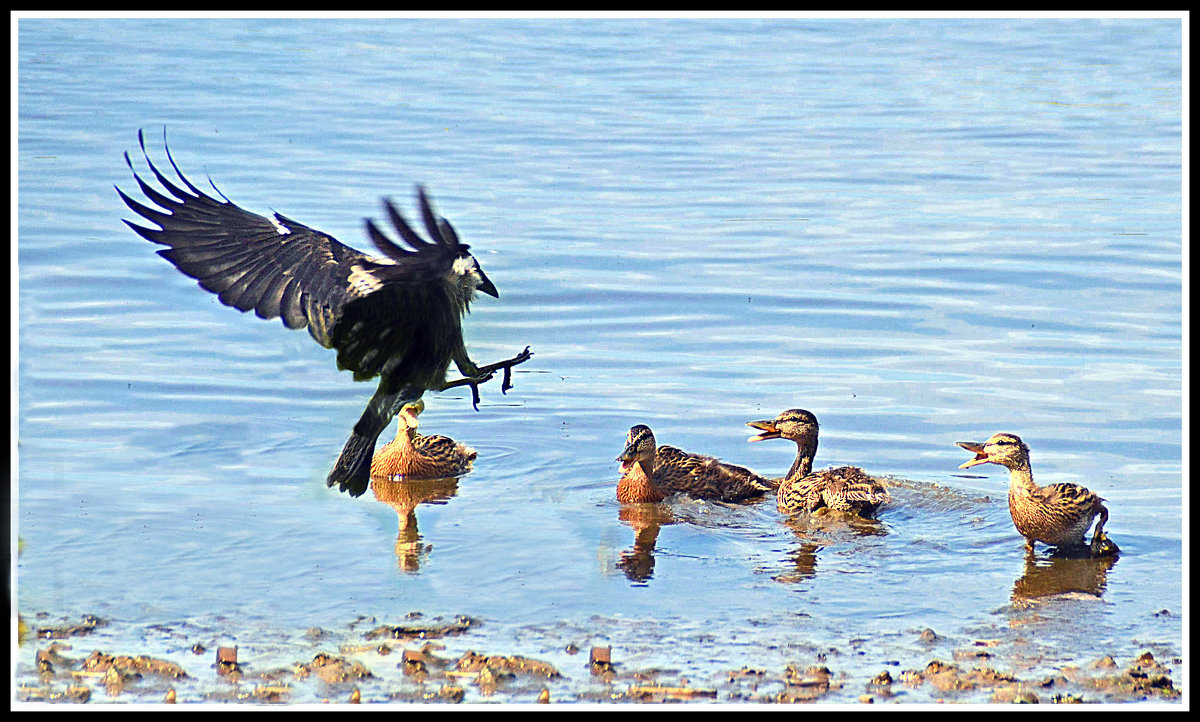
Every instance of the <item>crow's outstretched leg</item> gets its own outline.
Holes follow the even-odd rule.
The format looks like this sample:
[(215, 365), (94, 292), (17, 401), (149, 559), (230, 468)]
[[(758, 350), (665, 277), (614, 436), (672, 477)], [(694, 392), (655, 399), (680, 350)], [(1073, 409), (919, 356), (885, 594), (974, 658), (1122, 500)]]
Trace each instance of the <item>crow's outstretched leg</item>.
[(513, 387), (511, 379), (512, 367), (526, 361), (533, 355), (527, 346), (522, 352), (513, 358), (476, 368), (474, 373), (444, 384), (437, 390), (441, 391), (460, 386), (469, 386), (472, 391), (472, 400), (473, 406), (477, 411), (480, 398), (478, 389), (479, 385), (491, 379), (496, 371), (503, 369), (504, 376), (501, 388), (503, 394)]
[(423, 394), (424, 389), (418, 385), (408, 385), (397, 391), (386, 389), (387, 381), (381, 378), (380, 384), (354, 428), (333, 468), (327, 478), (327, 485), (331, 487), (337, 484), (340, 490), (356, 497), (364, 493), (370, 485), (370, 465), (374, 452), (377, 438), (404, 404), (418, 400)]

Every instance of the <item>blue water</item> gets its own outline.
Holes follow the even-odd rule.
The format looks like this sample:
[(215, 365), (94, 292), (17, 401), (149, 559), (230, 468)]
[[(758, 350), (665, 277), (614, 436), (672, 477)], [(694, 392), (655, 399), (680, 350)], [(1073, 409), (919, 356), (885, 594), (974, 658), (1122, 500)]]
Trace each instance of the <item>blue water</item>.
[[(825, 663), (866, 680), (893, 659), (912, 669), (981, 637), (996, 639), (1021, 674), (1153, 650), (1160, 660), (1183, 657), (1184, 570), (1182, 138), (1180, 20), (357, 20), (21, 19), (18, 24), (17, 447), (13, 523), (22, 543), (14, 607), (25, 617), (109, 619), (99, 642), (112, 653), (150, 653), (202, 669), (187, 648), (237, 642), (244, 657), (312, 658), (299, 633), (312, 626), (341, 631), (359, 620), (466, 614), (484, 621), (475, 636), (448, 645), (544, 658), (570, 673), (551, 693), (565, 702), (595, 684), (566, 645), (607, 644), (628, 668), (661, 667), (702, 683), (744, 666), (813, 665), (817, 652), (870, 639), (870, 648)], [(253, 212), (277, 211), (369, 251), (361, 219), (380, 216), (385, 194), (411, 211), (413, 184), (424, 183), (501, 291), (474, 304), (465, 331), (473, 358), (483, 364), (533, 348), (507, 396), (490, 384), (476, 413), (463, 393), (429, 394), (421, 428), (476, 446), (480, 460), (448, 499), (419, 506), (407, 541), (390, 506), (326, 490), (323, 479), (374, 386), (353, 383), (307, 335), (224, 308), (120, 223), (131, 216), (112, 187), (136, 192), (122, 153), (144, 169), (135, 134), (144, 128), (151, 158), (163, 162), (163, 128), (180, 169)], [(672, 501), (650, 554), (631, 566), (636, 522), (615, 502), (616, 456), (632, 423), (648, 423), (661, 441), (781, 476), (794, 450), (783, 441), (748, 445), (746, 423), (797, 406), (816, 412), (823, 426), (817, 465), (853, 463), (894, 479), (897, 502), (869, 529), (785, 524), (770, 502), (747, 506)], [(1005, 505), (1006, 472), (991, 465), (960, 473), (958, 440), (981, 441), (996, 430), (1017, 433), (1031, 446), (1037, 481), (1082, 483), (1106, 498), (1121, 559), (1093, 586), (1034, 606), (1014, 592), (1031, 573)], [(924, 627), (950, 641), (932, 652), (917, 641)], [(863, 690), (857, 681), (828, 700), (853, 702)], [(184, 631), (164, 641), (154, 624)], [(927, 701), (928, 688), (895, 701)]]

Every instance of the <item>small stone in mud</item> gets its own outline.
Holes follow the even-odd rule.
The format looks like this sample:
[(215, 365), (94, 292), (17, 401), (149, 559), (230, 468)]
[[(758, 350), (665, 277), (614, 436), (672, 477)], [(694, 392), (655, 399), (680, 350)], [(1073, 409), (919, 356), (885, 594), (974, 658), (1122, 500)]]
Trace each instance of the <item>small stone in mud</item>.
[(992, 703), (1009, 704), (1038, 704), (1040, 701), (1036, 694), (1030, 691), (1023, 689), (1019, 685), (1014, 687), (1004, 687), (999, 689), (994, 692), (990, 700)]
[(200, 655), (204, 654), (207, 650), (202, 644), (196, 643), (191, 648), (192, 653), (196, 655)]
[(537, 702), (541, 704), (546, 704), (550, 703), (550, 693), (548, 688), (543, 688), (540, 693), (538, 697)]
[(926, 628), (921, 631), (919, 636), (920, 640), (927, 643), (931, 643), (939, 640), (940, 638), (931, 628)]
[(1059, 675), (1051, 675), (1038, 684), (1041, 688), (1048, 689), (1066, 686), (1069, 682), (1066, 677)]
[(592, 646), (589, 661), (589, 666), (594, 674), (612, 670), (611, 653), (611, 647)]
[(115, 667), (109, 667), (105, 672), (102, 678), (103, 683), (109, 696), (117, 696), (124, 691), (128, 682), (137, 679), (139, 675), (133, 674), (123, 674)]
[(242, 670), (237, 659), (237, 646), (232, 647), (218, 647), (215, 666), (218, 674), (224, 676), (241, 676)]
[(84, 670), (94, 672), (106, 672), (110, 669), (115, 669), (120, 673), (127, 675), (139, 675), (143, 673), (161, 677), (178, 678), (184, 678), (188, 677), (185, 671), (174, 663), (145, 656), (139, 656), (133, 657), (121, 655), (112, 656), (96, 650), (83, 662)]
[(1093, 668), (1098, 669), (1115, 669), (1117, 665), (1114, 659), (1110, 656), (1105, 656), (1093, 664)]
[(39, 649), (36, 654), (35, 660), (39, 674), (50, 675), (54, 675), (54, 668), (52, 662), (52, 654), (47, 650)]
[(437, 700), (455, 703), (463, 702), (465, 694), (465, 690), (461, 687), (454, 685), (443, 685), (436, 693), (425, 695), (424, 699), (431, 700)]
[(686, 686), (677, 686), (671, 687), (656, 685), (630, 687), (626, 694), (627, 697), (641, 701), (661, 701), (669, 698), (674, 699), (689, 699), (701, 697), (706, 698), (717, 698), (717, 690), (705, 689), (699, 689)]
[(164, 698), (163, 703), (168, 704), (175, 704), (177, 701), (177, 696), (175, 688), (169, 688)]
[(309, 665), (298, 665), (295, 669), (296, 676), (303, 678), (313, 673), (328, 684), (337, 684), (353, 679), (369, 678), (374, 676), (361, 663), (343, 658), (333, 656), (323, 653), (318, 653)]
[(284, 701), (287, 696), (292, 691), (288, 686), (269, 685), (257, 685), (252, 692), (252, 697), (257, 701), (271, 703), (279, 703)]
[(481, 671), (485, 669), (491, 669), (496, 672), (530, 675), (549, 678), (557, 678), (562, 676), (553, 666), (540, 661), (516, 655), (508, 656), (485, 656), (468, 650), (456, 664), (459, 671), (470, 672)]
[(361, 693), (360, 689), (356, 687), (353, 690), (350, 696), (349, 701), (350, 704), (361, 704)]
[(871, 684), (877, 686), (885, 686), (893, 684), (893, 679), (888, 671), (885, 670), (871, 679)]
[(399, 665), (404, 675), (416, 677), (422, 679), (428, 674), (428, 666), (424, 657), (421, 652), (414, 650), (404, 650), (401, 663)]
[(91, 691), (87, 686), (79, 685), (70, 685), (62, 695), (68, 700), (75, 703), (85, 703), (89, 701), (91, 696)]

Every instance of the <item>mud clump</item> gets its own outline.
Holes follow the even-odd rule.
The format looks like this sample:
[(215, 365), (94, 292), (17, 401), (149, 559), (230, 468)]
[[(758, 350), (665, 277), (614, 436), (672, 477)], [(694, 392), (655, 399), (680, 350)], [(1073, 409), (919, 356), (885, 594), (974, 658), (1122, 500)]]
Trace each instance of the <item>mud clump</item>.
[(87, 635), (106, 624), (105, 620), (93, 615), (85, 615), (80, 623), (70, 623), (54, 626), (36, 627), (35, 637), (42, 639), (63, 639)]
[(1120, 674), (1102, 677), (1092, 680), (1093, 687), (1098, 691), (1135, 700), (1145, 700), (1154, 698), (1173, 699), (1181, 697), (1181, 691), (1176, 689), (1170, 675), (1170, 670), (1158, 662), (1149, 651), (1135, 659), (1129, 668)]
[(361, 663), (341, 657), (337, 657), (322, 653), (318, 653), (310, 664), (297, 664), (294, 669), (295, 676), (300, 679), (315, 675), (327, 684), (334, 685), (345, 683), (352, 680), (359, 680), (373, 677), (370, 671)]
[(435, 639), (464, 634), (478, 625), (478, 621), (466, 616), (458, 616), (455, 621), (448, 623), (418, 624), (384, 625), (367, 632), (364, 637), (369, 640), (384, 638), (407, 640)]

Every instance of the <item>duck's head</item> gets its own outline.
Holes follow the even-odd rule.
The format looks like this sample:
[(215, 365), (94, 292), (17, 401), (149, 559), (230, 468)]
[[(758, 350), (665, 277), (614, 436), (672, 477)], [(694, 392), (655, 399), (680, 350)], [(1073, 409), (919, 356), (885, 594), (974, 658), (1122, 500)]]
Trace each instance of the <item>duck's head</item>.
[(802, 446), (816, 446), (819, 432), (819, 425), (815, 415), (805, 409), (791, 409), (781, 413), (771, 420), (751, 421), (746, 424), (762, 432), (749, 437), (748, 441), (753, 442), (769, 439), (780, 438), (786, 438)]
[(621, 468), (623, 472), (629, 469), (636, 463), (642, 463), (647, 469), (652, 467), (656, 449), (656, 443), (651, 429), (643, 424), (631, 427), (628, 434), (625, 448), (616, 460), (621, 462)]
[(1011, 468), (1028, 464), (1029, 454), (1029, 448), (1017, 435), (1006, 433), (996, 433), (982, 443), (966, 442), (955, 442), (961, 447), (975, 454), (975, 458), (961, 464), (958, 468), (963, 469), (985, 463), (992, 463)]
[(418, 416), (423, 412), (425, 405), (422, 398), (415, 401), (407, 403), (403, 406), (398, 414), (401, 423), (408, 429), (416, 429), (418, 425)]

